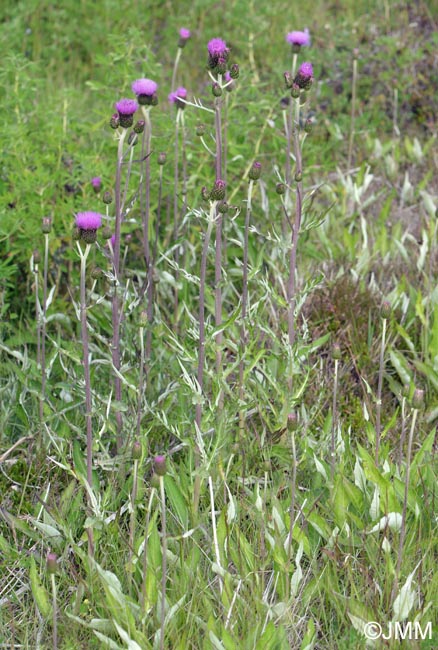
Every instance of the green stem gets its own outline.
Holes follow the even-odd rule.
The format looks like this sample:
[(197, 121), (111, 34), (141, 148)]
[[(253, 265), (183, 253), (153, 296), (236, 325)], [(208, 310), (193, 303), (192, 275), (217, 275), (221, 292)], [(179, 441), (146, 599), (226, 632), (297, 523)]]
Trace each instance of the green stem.
[(165, 600), (166, 590), (167, 568), (167, 542), (166, 519), (166, 502), (165, 497), (164, 476), (159, 477), (160, 486), (161, 508), (161, 521), (162, 543), (162, 574), (161, 597), (161, 613), (160, 611), (161, 619), (160, 644), (160, 650), (164, 650), (164, 638), (165, 616)]

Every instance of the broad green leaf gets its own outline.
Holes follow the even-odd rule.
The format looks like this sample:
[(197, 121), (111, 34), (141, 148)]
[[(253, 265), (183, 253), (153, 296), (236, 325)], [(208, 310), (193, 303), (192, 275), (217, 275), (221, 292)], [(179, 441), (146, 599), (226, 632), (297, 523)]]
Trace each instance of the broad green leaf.
[(30, 557), (30, 581), (32, 593), (37, 606), (42, 616), (46, 618), (50, 615), (51, 611), (50, 597), (46, 589), (40, 582), (35, 561), (33, 556)]
[(189, 512), (184, 497), (174, 479), (168, 474), (165, 475), (164, 480), (166, 496), (171, 504), (172, 508), (180, 522), (185, 532), (188, 528), (189, 516)]

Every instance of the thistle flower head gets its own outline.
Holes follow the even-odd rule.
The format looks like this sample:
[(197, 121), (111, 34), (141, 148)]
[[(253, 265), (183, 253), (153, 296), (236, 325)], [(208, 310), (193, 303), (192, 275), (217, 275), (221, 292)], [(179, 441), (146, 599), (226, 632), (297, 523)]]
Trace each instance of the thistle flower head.
[(133, 122), (133, 117), (135, 113), (138, 109), (138, 104), (136, 100), (124, 98), (115, 103), (115, 107), (118, 113), (120, 124), (120, 126), (124, 128), (128, 128), (132, 126)]
[(46, 564), (47, 572), (50, 574), (55, 574), (57, 570), (57, 559), (58, 559), (56, 554), (52, 552), (48, 552), (46, 558)]
[(309, 89), (313, 81), (313, 65), (309, 62), (303, 62), (300, 66), (297, 74), (293, 82), (302, 89), (307, 90)]
[(101, 227), (102, 223), (102, 215), (99, 213), (91, 211), (87, 211), (83, 212), (77, 213), (75, 221), (76, 226), (81, 230), (88, 231), (94, 231)]
[(178, 109), (184, 109), (185, 105), (184, 101), (179, 100), (185, 100), (187, 96), (187, 91), (185, 87), (180, 87), (168, 95), (168, 99), (171, 104), (175, 104)]
[(133, 91), (136, 95), (138, 101), (140, 105), (156, 105), (158, 101), (156, 93), (158, 87), (157, 83), (150, 79), (145, 78), (141, 78), (134, 81), (131, 86)]
[(137, 96), (141, 95), (152, 96), (157, 91), (158, 87), (157, 83), (152, 80), (146, 78), (142, 78), (134, 81), (131, 86), (132, 90)]
[(96, 193), (100, 191), (102, 183), (102, 182), (100, 177), (93, 177), (91, 180), (91, 184), (93, 188)]
[[(229, 54), (229, 50), (225, 42), (220, 38), (212, 38), (208, 43), (207, 47), (209, 56), (208, 61), (208, 65), (210, 69), (214, 70), (220, 64), (222, 68), (226, 63), (228, 59)], [(224, 70), (221, 74), (223, 74)]]
[(164, 455), (157, 455), (154, 459), (153, 464), (153, 468), (155, 473), (159, 476), (164, 476), (166, 473), (166, 459)]
[(297, 47), (306, 46), (310, 46), (310, 39), (309, 30), (305, 28), (305, 31), (295, 31), (289, 32), (286, 36), (286, 41), (293, 46), (299, 46)]
[(189, 29), (185, 28), (181, 28), (179, 31), (179, 38), (178, 47), (180, 48), (184, 48), (186, 43), (190, 37), (191, 33)]

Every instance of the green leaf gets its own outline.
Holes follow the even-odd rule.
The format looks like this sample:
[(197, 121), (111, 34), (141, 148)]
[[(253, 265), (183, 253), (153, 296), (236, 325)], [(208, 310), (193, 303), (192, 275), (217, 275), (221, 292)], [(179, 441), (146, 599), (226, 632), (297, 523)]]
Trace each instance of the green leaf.
[(34, 557), (31, 555), (30, 562), (30, 580), (32, 593), (36, 604), (42, 616), (46, 618), (51, 614), (51, 607), (49, 595), (46, 589), (40, 582)]
[(185, 532), (188, 529), (189, 513), (184, 497), (178, 486), (170, 474), (165, 474), (164, 480), (166, 496), (168, 499)]

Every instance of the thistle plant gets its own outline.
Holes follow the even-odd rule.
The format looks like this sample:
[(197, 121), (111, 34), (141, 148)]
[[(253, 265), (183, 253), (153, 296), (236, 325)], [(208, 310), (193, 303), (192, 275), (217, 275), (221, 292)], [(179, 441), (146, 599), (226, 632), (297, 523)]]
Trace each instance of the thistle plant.
[(154, 311), (153, 298), (153, 270), (149, 235), (150, 213), (150, 195), (151, 177), (150, 162), (152, 131), (150, 113), (151, 107), (158, 104), (157, 92), (158, 86), (155, 81), (146, 78), (142, 78), (134, 81), (132, 85), (132, 90), (136, 94), (138, 102), (140, 106), (145, 124), (143, 134), (141, 154), (141, 167), (140, 208), (141, 209), (143, 228), (143, 247), (147, 278), (147, 296), (146, 307), (149, 326), (146, 335), (146, 358), (149, 360), (151, 356), (152, 336), (151, 328), (152, 324)]
[[(174, 255), (175, 267), (174, 311), (175, 319), (175, 327), (178, 328), (178, 280), (179, 274), (178, 270), (179, 262), (179, 246), (177, 242), (181, 217), (184, 218), (185, 205), (183, 205), (182, 213), (180, 218), (179, 201), (179, 188), (180, 184), (179, 175), (179, 170), (180, 166), (179, 157), (180, 146), (181, 150), (183, 166), (183, 189), (182, 193), (185, 198), (186, 190), (185, 157), (185, 125), (184, 118), (185, 100), (187, 96), (187, 90), (182, 86), (170, 93), (168, 98), (170, 103), (175, 105), (176, 109), (175, 130), (174, 176), (173, 201), (173, 241), (176, 246)], [(180, 145), (180, 131), (182, 132), (182, 141)]]
[[(112, 118), (111, 126), (116, 129), (121, 128), (117, 131), (118, 141), (115, 186), (114, 190), (115, 200), (115, 218), (114, 237), (112, 241), (113, 255), (113, 267), (114, 281), (112, 301), (112, 362), (115, 370), (114, 383), (115, 400), (120, 404), (122, 397), (121, 381), (120, 374), (121, 360), (120, 337), (121, 315), (121, 304), (119, 298), (119, 292), (121, 281), (120, 254), (122, 211), (122, 169), (124, 158), (124, 145), (129, 129), (133, 124), (133, 117), (139, 107), (135, 100), (127, 99), (122, 99), (115, 104), (117, 112)], [(122, 414), (118, 409), (115, 414), (117, 430), (117, 448), (120, 452), (123, 443), (122, 428)]]
[[(222, 109), (223, 77), (227, 71), (229, 55), (229, 49), (224, 41), (220, 38), (212, 38), (208, 44), (208, 62), (209, 74), (213, 82), (212, 91), (214, 98), (215, 132), (215, 172), (216, 184), (223, 184), (224, 191), (226, 183), (223, 179), (223, 152), (222, 129)], [(216, 213), (215, 272), (215, 325), (218, 331), (215, 338), (216, 344), (216, 371), (219, 381), (222, 374), (222, 356), (223, 332), (220, 328), (222, 323), (222, 249), (223, 227), (223, 216), (226, 211), (218, 209)], [(218, 410), (221, 411), (223, 406), (223, 393), (221, 388), (219, 392)], [(216, 201), (224, 201), (224, 195)]]
[[(303, 195), (302, 182), (303, 175), (302, 154), (302, 142), (300, 138), (300, 120), (301, 98), (311, 87), (313, 80), (313, 68), (311, 63), (305, 61), (298, 70), (291, 87), (291, 95), (294, 109), (292, 130), (295, 161), (295, 217), (293, 225), (288, 213), (287, 193), (285, 203), (286, 214), (291, 227), (291, 244), (289, 260), (289, 274), (287, 290), (288, 314), (288, 338), (292, 365), (293, 351), (296, 336), (295, 323), (296, 289), (297, 255), (298, 237), (301, 224)], [(291, 366), (289, 378), (289, 387), (292, 388), (292, 379), (293, 371)], [(310, 129), (307, 123), (305, 136)]]
[(240, 339), (239, 383), (239, 397), (241, 404), (241, 409), (239, 415), (239, 423), (240, 439), (243, 439), (245, 424), (245, 413), (243, 409), (244, 397), (244, 371), (245, 361), (244, 356), (247, 343), (247, 333), (246, 324), (248, 301), (248, 257), (249, 229), (252, 207), (252, 198), (254, 183), (260, 179), (261, 171), (261, 162), (255, 161), (252, 165), (248, 175), (249, 179), (247, 197), (244, 232), (243, 253), (242, 288), (241, 316)]
[[(89, 346), (87, 316), (86, 273), (86, 263), (92, 244), (96, 241), (97, 231), (102, 226), (102, 214), (90, 211), (77, 213), (75, 223), (78, 237), (77, 246), (81, 262), (80, 271), (80, 316), (85, 388), (85, 409), (86, 431), (86, 447), (87, 481), (89, 490), (88, 495), (89, 504), (91, 509), (90, 493), (92, 489), (92, 478), (93, 460), (92, 456), (93, 442), (92, 417), (92, 393), (90, 371)], [(93, 531), (89, 527), (87, 531), (88, 539), (88, 547), (90, 556), (94, 555)], [(80, 242), (86, 244), (83, 252)]]

